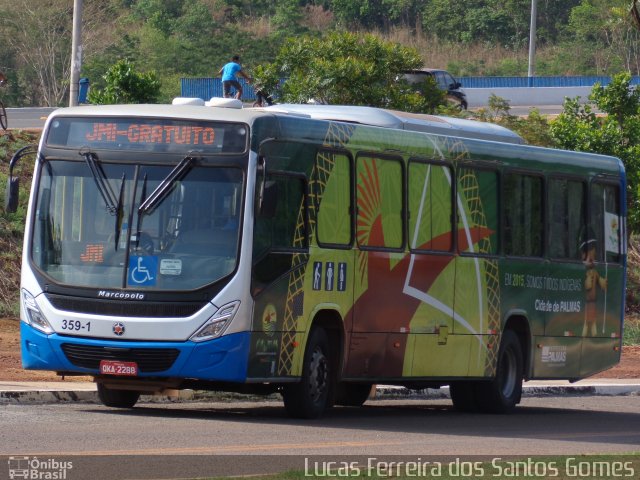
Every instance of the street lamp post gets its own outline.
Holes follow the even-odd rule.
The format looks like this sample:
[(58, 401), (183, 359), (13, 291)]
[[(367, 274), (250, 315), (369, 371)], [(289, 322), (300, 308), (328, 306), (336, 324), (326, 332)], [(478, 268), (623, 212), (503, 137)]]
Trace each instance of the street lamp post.
[(529, 52), (528, 75), (528, 86), (531, 87), (533, 86), (533, 78), (535, 74), (535, 59), (536, 27), (537, 5), (537, 0), (532, 0), (531, 7), (530, 33), (529, 46)]
[(82, 41), (81, 37), (82, 29), (82, 11), (83, 5), (82, 0), (74, 0), (72, 40), (71, 70), (70, 83), (70, 91), (69, 106), (78, 106), (79, 81), (82, 62)]

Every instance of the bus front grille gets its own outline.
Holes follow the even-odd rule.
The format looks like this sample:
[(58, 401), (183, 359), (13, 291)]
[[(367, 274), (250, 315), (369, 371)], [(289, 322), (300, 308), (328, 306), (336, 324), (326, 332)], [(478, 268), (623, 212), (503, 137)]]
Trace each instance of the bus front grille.
[(71, 344), (65, 343), (61, 347), (68, 360), (75, 366), (92, 369), (98, 369), (101, 360), (114, 360), (126, 362), (136, 362), (141, 373), (148, 373), (161, 372), (170, 369), (180, 353), (178, 349), (162, 348), (119, 348), (103, 347)]
[(149, 302), (139, 303), (128, 301), (120, 301), (106, 300), (67, 296), (47, 293), (46, 297), (56, 309), (73, 312), (92, 314), (135, 317), (153, 317), (178, 318), (189, 317), (205, 306), (207, 302), (183, 302), (179, 303), (171, 302)]

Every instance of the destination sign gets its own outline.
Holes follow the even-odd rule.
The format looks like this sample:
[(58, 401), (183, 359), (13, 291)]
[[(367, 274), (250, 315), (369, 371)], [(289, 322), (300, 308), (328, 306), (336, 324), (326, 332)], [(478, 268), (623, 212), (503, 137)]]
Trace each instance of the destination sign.
[(196, 150), (206, 153), (240, 153), (245, 151), (247, 144), (247, 126), (242, 124), (162, 119), (134, 118), (98, 118), (94, 117), (78, 118), (56, 118), (52, 123), (47, 136), (47, 146), (54, 147), (108, 149), (162, 152), (178, 152)]
[(99, 142), (104, 141), (113, 142), (146, 143), (159, 144), (164, 143), (169, 144), (174, 143), (188, 145), (214, 145), (216, 138), (216, 130), (211, 127), (164, 125), (136, 124), (131, 124), (125, 129), (120, 129), (117, 123), (93, 123), (93, 131), (86, 133), (85, 138), (91, 142)]

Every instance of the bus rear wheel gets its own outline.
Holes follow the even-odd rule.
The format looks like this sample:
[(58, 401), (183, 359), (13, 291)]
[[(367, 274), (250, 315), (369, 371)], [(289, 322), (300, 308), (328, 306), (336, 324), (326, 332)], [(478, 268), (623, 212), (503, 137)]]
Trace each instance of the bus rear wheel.
[(301, 379), (299, 383), (285, 385), (282, 393), (285, 407), (289, 417), (311, 419), (320, 417), (331, 405), (333, 375), (332, 366), (327, 335), (323, 328), (314, 328), (310, 333), (305, 352)]
[(512, 330), (506, 330), (503, 334), (498, 357), (496, 376), (493, 380), (478, 382), (475, 389), (477, 403), (480, 411), (491, 413), (507, 413), (513, 410), (521, 399), (523, 376), (523, 353), (519, 338)]
[(110, 389), (98, 382), (97, 389), (99, 399), (105, 406), (119, 408), (132, 408), (137, 402), (140, 396), (140, 392), (129, 390)]

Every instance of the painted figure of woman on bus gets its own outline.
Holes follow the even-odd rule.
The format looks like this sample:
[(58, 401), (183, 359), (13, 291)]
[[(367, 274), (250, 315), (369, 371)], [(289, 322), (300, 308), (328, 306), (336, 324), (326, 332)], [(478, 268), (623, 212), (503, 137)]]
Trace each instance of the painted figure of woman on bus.
[(596, 322), (598, 289), (606, 293), (607, 287), (607, 279), (600, 276), (595, 266), (597, 255), (597, 240), (593, 232), (589, 229), (580, 244), (580, 249), (583, 263), (586, 268), (584, 288), (586, 295), (585, 317), (586, 319), (583, 328), (582, 336), (596, 336), (597, 332)]

